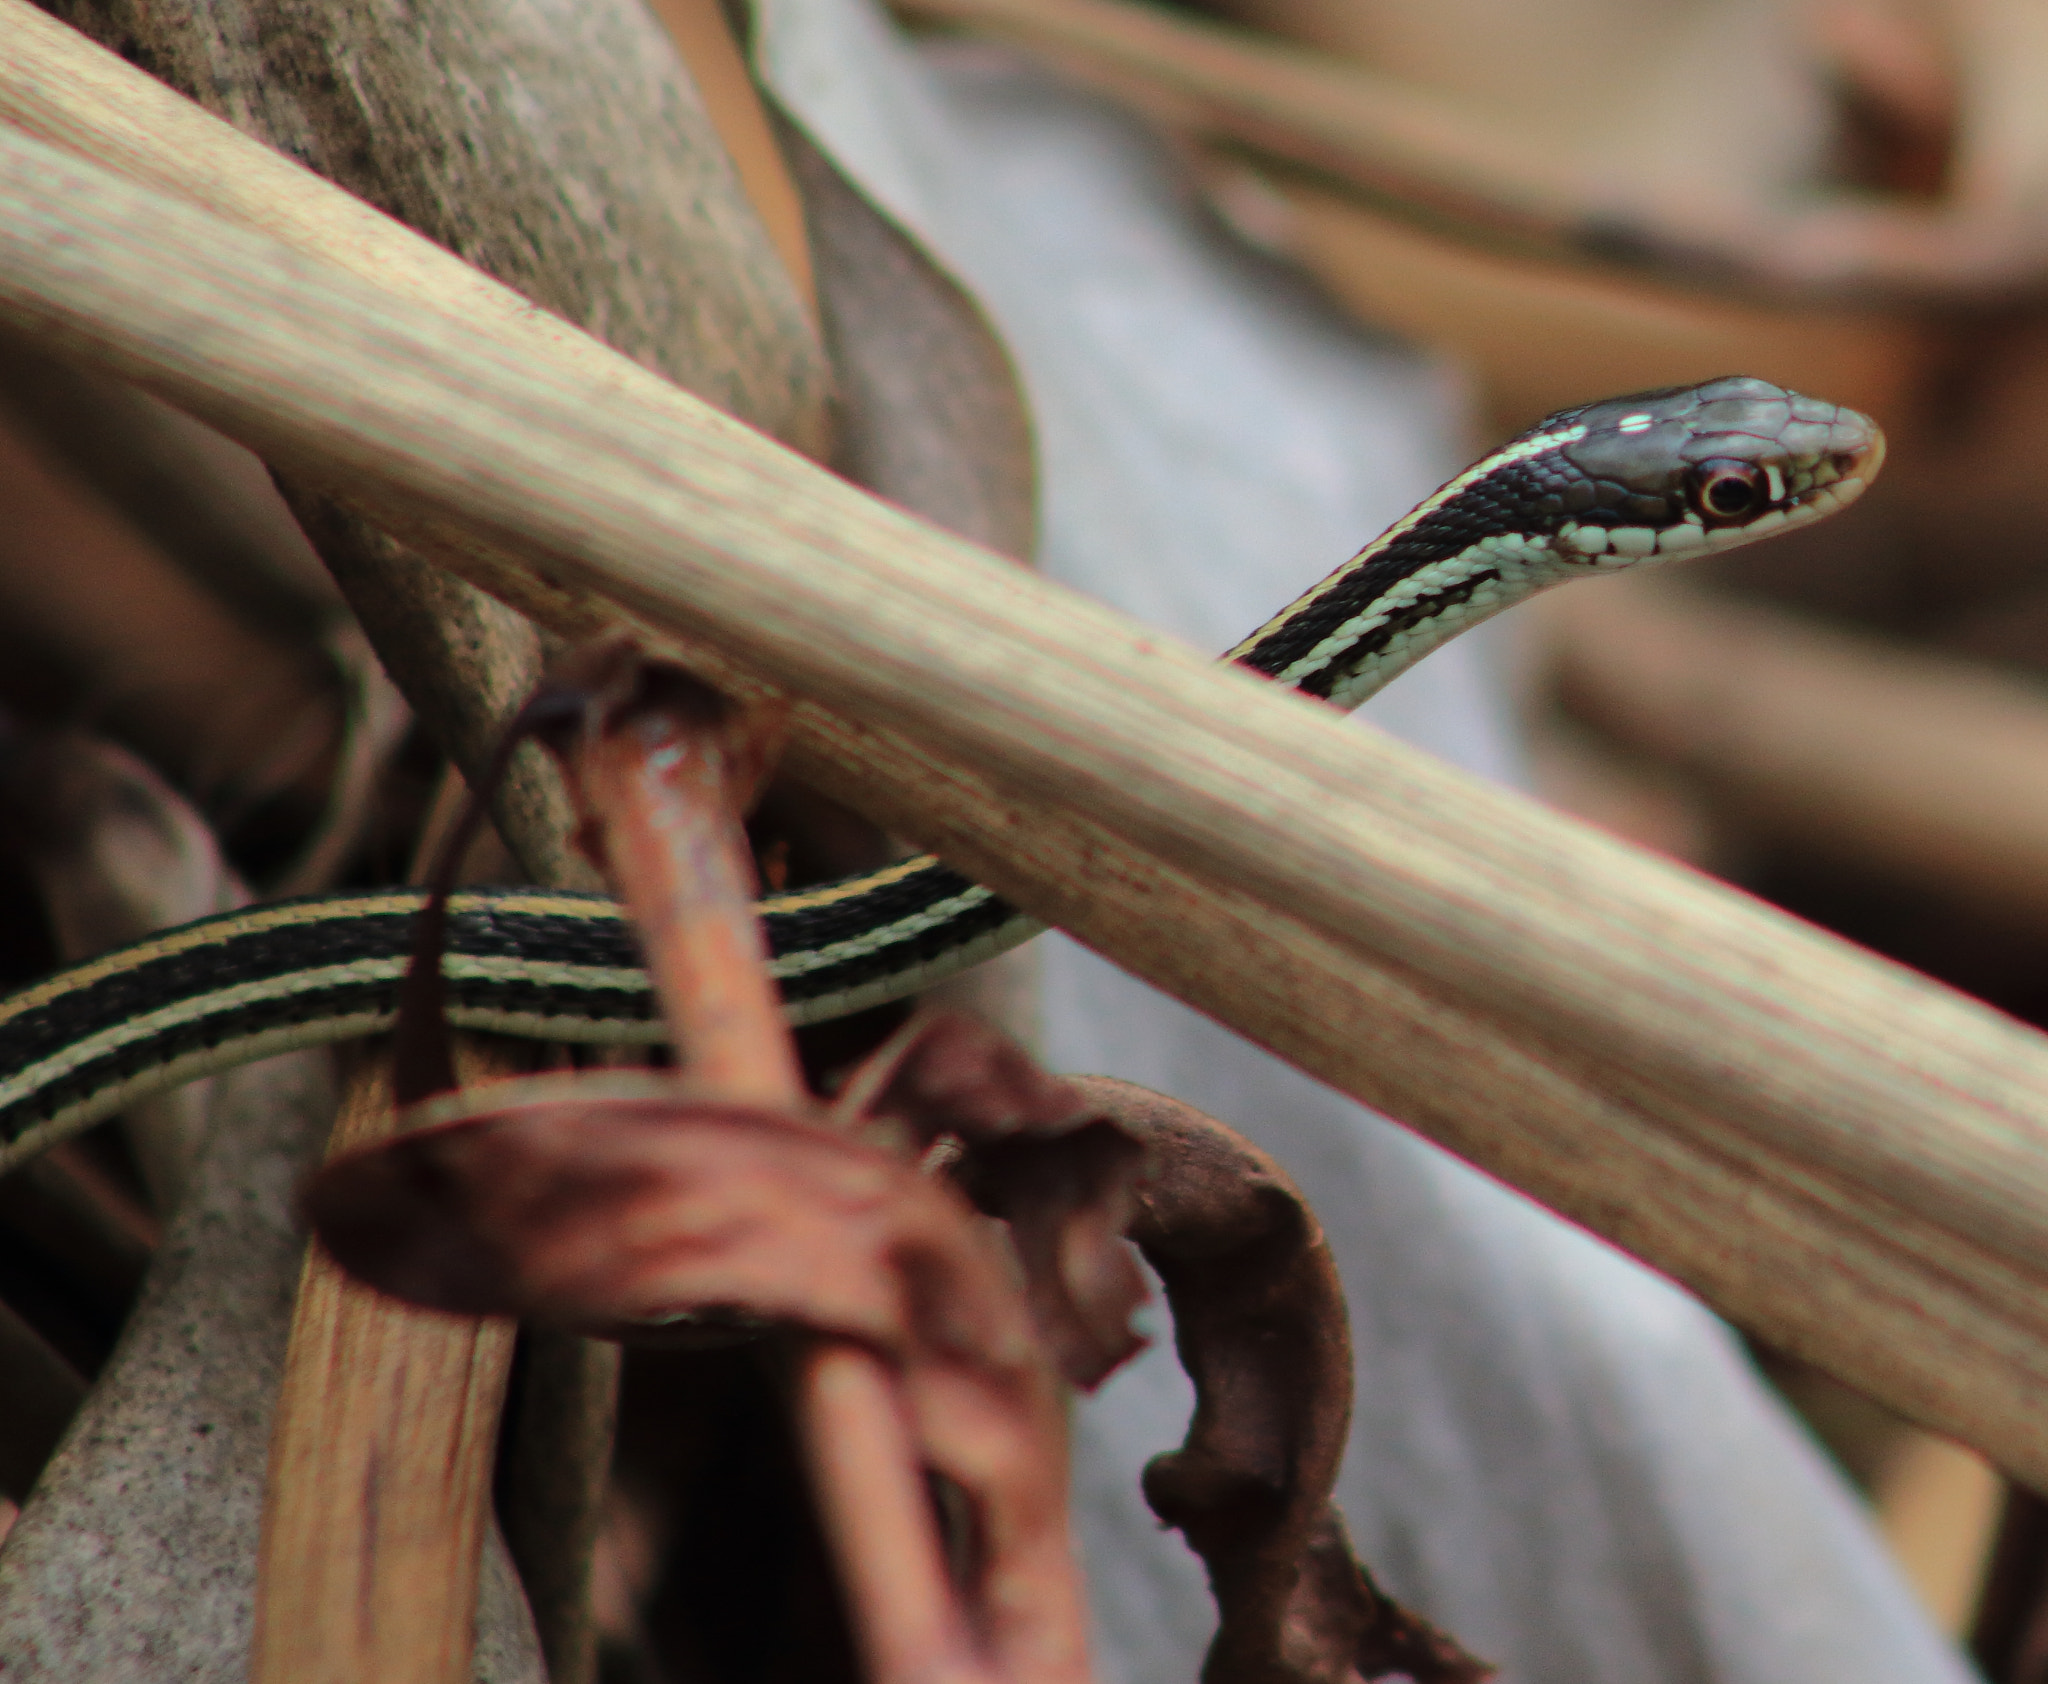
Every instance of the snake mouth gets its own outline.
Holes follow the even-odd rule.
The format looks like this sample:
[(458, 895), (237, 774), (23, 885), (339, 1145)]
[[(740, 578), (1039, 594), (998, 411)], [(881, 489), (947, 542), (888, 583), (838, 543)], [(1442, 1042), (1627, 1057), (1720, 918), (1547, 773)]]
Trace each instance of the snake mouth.
[(1792, 491), (1783, 512), (1783, 526), (1799, 525), (1843, 509), (1860, 497), (1880, 472), (1886, 456), (1886, 439), (1876, 423), (1854, 412), (1845, 410), (1836, 425), (1829, 449), (1805, 461), (1795, 459), (1791, 466)]
[(1856, 442), (1838, 447), (1830, 454), (1830, 464), (1833, 470), (1831, 489), (1835, 491), (1838, 507), (1852, 501), (1875, 480), (1886, 459), (1887, 443), (1883, 432), (1873, 420), (1845, 411), (1845, 421), (1851, 414), (1860, 425), (1861, 437)]

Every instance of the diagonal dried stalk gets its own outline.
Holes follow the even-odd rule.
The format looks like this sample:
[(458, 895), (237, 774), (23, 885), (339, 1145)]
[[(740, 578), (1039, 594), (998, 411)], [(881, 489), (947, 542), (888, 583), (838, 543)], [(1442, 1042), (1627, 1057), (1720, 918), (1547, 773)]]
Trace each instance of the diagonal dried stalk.
[[(339, 249), (467, 313), (459, 322), (26, 141), (0, 134), (0, 313), (150, 383), (274, 455), (304, 459), (414, 517), (411, 533), (566, 631), (637, 612), (677, 639), (717, 638), (733, 661), (794, 691), (790, 762), (810, 780), (927, 845), (1146, 976), (1686, 1281), (1738, 1322), (2035, 1479), (2048, 1478), (2048, 1429), (2033, 1401), (2048, 1378), (2048, 1127), (2048, 1042), (1985, 1009), (1693, 877), (1192, 656), (859, 495), (623, 362), (518, 309), (485, 283), (190, 114), (183, 121), (138, 90), (119, 122), (86, 89), (133, 85), (17, 21), (6, 0), (0, 21), (0, 104), (156, 180), (193, 181), (324, 252), (323, 216), (347, 220)], [(165, 130), (148, 141), (122, 126), (142, 111)]]

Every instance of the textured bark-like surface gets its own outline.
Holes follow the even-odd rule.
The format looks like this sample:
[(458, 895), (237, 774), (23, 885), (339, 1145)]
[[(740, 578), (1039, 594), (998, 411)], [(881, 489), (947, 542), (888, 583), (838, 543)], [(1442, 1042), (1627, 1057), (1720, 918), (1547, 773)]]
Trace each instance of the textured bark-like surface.
[(669, 40), (638, 0), (376, 3), (339, 8), (258, 0), (52, 0), (47, 9), (241, 128), (366, 199), (532, 299), (723, 408), (804, 449), (820, 446), (827, 376), (798, 301)]
[[(163, 7), (122, 0), (56, 0), (48, 9), (249, 133), (313, 168), (566, 319), (769, 433), (815, 455), (828, 440), (829, 373), (803, 304), (750, 206), (670, 40), (636, 0), (572, 7), (553, 0), (490, 7), (468, 0), (331, 9), (225, 0)], [(472, 776), (507, 697), (530, 689), (541, 660), (530, 628), (465, 585), (441, 585), (354, 515), (321, 513), (318, 489), (286, 488), (408, 700)], [(516, 852), (546, 881), (550, 865), (580, 875), (546, 827), (562, 816), (558, 803), (533, 789), (547, 774), (531, 761), (499, 810)]]
[(247, 1674), (257, 1541), (270, 1427), (302, 1245), (290, 1208), (292, 1185), (316, 1160), (333, 1110), (325, 1057), (303, 1053), (216, 1080), (216, 1129), (120, 1344), (0, 1553), (0, 1677), (68, 1684), (238, 1684)]
[(1160, 1519), (1182, 1531), (1208, 1568), (1221, 1622), (1201, 1674), (1206, 1684), (1338, 1684), (1399, 1674), (1423, 1684), (1472, 1684), (1493, 1670), (1381, 1592), (1355, 1558), (1331, 1496), (1346, 1439), (1353, 1394), (1348, 1315), (1334, 1260), (1306, 1200), (1272, 1159), (1234, 1132), (1176, 1100), (1115, 1079), (1073, 1079), (1098, 1110), (1144, 1142), (1151, 1157), (1129, 1234), (1161, 1277), (1174, 1318), (1176, 1349), (1196, 1389), (1196, 1410), (1182, 1449), (1153, 1458), (1144, 1475), (1144, 1495)]
[[(282, 482), (287, 500), (344, 591), (373, 646), (400, 682), (414, 711), (433, 728), (445, 752), (472, 780), (487, 762), (502, 727), (537, 683), (543, 666), (541, 640), (524, 615), (427, 562), (362, 517), (295, 481)], [(530, 744), (516, 751), (505, 776), (490, 795), (491, 817), (520, 865), (535, 881), (557, 887), (599, 887), (602, 879), (568, 841), (575, 821), (560, 779), (542, 751)]]

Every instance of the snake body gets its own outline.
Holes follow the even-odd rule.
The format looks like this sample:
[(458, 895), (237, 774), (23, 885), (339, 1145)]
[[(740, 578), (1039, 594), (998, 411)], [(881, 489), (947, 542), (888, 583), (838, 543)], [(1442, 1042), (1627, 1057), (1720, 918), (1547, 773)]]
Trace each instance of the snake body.
[[(1553, 416), (1465, 470), (1224, 657), (1340, 708), (1353, 708), (1447, 639), (1548, 585), (1628, 566), (1727, 548), (1819, 518), (1855, 499), (1883, 461), (1883, 436), (1865, 416), (1757, 380), (1733, 378), (1595, 403)], [(399, 889), (274, 903), (187, 924), (61, 972), (0, 1002), (0, 1167), (167, 1087), (289, 1049), (344, 1040), (390, 1027), (422, 891)], [(927, 855), (855, 879), (773, 896), (759, 906), (790, 1019), (812, 1023), (908, 995), (1026, 940), (1043, 926)], [(514, 887), (455, 895), (444, 968), (454, 1024), (558, 1042), (656, 1044), (663, 1034), (629, 923), (606, 897)]]

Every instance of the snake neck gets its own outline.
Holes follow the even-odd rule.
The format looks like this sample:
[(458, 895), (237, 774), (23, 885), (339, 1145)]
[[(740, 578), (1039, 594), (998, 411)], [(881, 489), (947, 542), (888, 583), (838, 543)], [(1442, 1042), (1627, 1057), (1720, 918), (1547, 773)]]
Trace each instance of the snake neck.
[(1229, 653), (1229, 659), (1345, 711), (1353, 710), (1443, 644), (1537, 592), (1585, 570), (1578, 558), (1561, 554), (1556, 540), (1512, 535), (1491, 536), (1454, 553), (1419, 555), (1392, 534), (1364, 551)]

